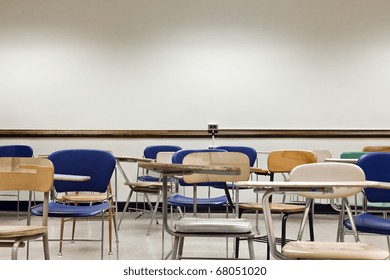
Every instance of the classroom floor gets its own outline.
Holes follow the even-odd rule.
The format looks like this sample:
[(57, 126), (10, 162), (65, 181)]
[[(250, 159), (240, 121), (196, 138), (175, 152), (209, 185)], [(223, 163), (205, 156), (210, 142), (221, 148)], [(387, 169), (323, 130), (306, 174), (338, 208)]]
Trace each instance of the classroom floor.
[[(119, 260), (161, 260), (169, 250), (171, 245), (171, 237), (165, 234), (165, 245), (164, 254), (162, 250), (162, 241), (161, 218), (159, 224), (153, 223), (149, 237), (146, 234), (150, 219), (149, 213), (137, 218), (137, 212), (127, 213), (119, 229)], [(233, 239), (226, 242), (226, 238), (186, 238), (183, 255), (189, 257), (208, 257), (212, 258), (225, 257), (226, 252), (227, 245), (230, 258), (233, 253)], [(58, 256), (58, 241), (50, 241), (50, 256), (52, 260), (100, 260), (100, 243), (94, 242), (69, 241), (64, 242), (63, 255)], [(334, 241), (336, 237), (337, 215), (322, 215), (315, 215), (315, 238), (319, 241)], [(76, 222), (76, 238), (99, 238), (101, 221), (85, 220)], [(288, 220), (287, 238), (295, 238), (301, 215), (291, 215)], [(362, 235), (361, 241), (377, 245), (382, 248), (387, 249), (386, 237)], [(1, 212), (0, 217), (1, 224), (25, 224), (26, 220), (18, 221), (15, 213)], [(30, 246), (30, 259), (43, 259), (42, 243), (34, 241)], [(59, 230), (59, 219), (50, 218), (49, 223), (50, 238), (57, 238)], [(255, 242), (255, 259), (266, 259), (266, 244)], [(115, 260), (117, 256), (115, 247), (113, 247), (113, 255), (108, 255), (108, 235), (106, 231), (105, 236), (104, 260)], [(10, 259), (10, 248), (0, 248), (0, 260)], [(276, 236), (279, 236), (280, 228), (280, 216), (275, 215), (274, 219)], [(240, 257), (247, 257), (247, 245), (242, 240), (240, 248)], [(26, 248), (21, 248), (18, 255), (19, 259), (26, 259)], [(69, 221), (66, 225), (66, 237), (70, 237), (72, 225)], [(265, 233), (264, 223), (261, 215), (259, 223), (261, 234)], [(244, 216), (255, 224), (255, 214), (248, 214)], [(346, 241), (353, 241), (352, 236), (346, 236)], [(212, 214), (216, 217), (224, 214)], [(38, 218), (34, 217), (34, 223)]]

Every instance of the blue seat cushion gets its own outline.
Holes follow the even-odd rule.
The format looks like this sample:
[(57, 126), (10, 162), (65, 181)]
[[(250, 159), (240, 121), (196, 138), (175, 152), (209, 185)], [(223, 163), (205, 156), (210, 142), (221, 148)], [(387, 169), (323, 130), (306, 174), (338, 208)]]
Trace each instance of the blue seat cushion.
[[(198, 198), (197, 201), (197, 207), (207, 207), (218, 206), (223, 205), (227, 203), (227, 197), (224, 195), (222, 196), (210, 198)], [(188, 197), (177, 194), (176, 194), (168, 198), (168, 205), (171, 206), (189, 207), (193, 207), (193, 197)]]
[[(78, 206), (65, 204), (54, 202), (49, 202), (48, 215), (50, 217), (62, 217), (66, 218), (79, 217), (92, 217), (100, 214), (110, 208), (110, 203), (106, 202), (98, 204), (85, 206)], [(43, 205), (39, 205), (31, 209), (31, 214), (35, 216), (42, 216), (43, 212)]]
[[(144, 182), (158, 182), (162, 181), (160, 177), (156, 177), (149, 175), (143, 175), (138, 177), (138, 180)], [(169, 183), (173, 182), (174, 180), (171, 178), (169, 178), (167, 179)]]
[(161, 181), (161, 178), (152, 176), (150, 175), (141, 175), (143, 176), (139, 176), (138, 179), (140, 181), (156, 182)]
[[(390, 235), (390, 219), (386, 219), (382, 217), (374, 215), (368, 213), (364, 213), (355, 216), (354, 221), (356, 225), (357, 231), (368, 233), (380, 234), (385, 235)], [(344, 226), (349, 229), (351, 229), (351, 224), (349, 219), (344, 220)]]

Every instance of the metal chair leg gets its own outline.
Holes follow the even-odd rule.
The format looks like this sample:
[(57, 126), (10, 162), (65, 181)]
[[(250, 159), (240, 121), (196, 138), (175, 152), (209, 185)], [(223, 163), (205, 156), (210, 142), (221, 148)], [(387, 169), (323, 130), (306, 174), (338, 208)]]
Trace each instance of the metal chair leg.
[(177, 259), (178, 249), (179, 242), (179, 238), (180, 237), (176, 236), (175, 235), (172, 249), (171, 258), (172, 260), (176, 260)]
[(118, 231), (120, 227), (120, 226), (124, 216), (127, 211), (127, 209), (129, 205), (131, 197), (132, 197), (133, 191), (131, 190), (129, 194), (124, 207), (122, 213), (118, 226)]
[(44, 256), (45, 260), (50, 260), (49, 245), (48, 236), (47, 234), (42, 237), (43, 241)]
[(178, 254), (177, 259), (181, 259), (183, 254), (184, 241), (184, 237), (180, 237), (179, 239), (178, 250)]
[(154, 209), (153, 210), (152, 216), (150, 220), (149, 226), (147, 232), (146, 236), (150, 236), (150, 232), (151, 226), (153, 222), (154, 219), (156, 219), (157, 224), (158, 222), (156, 216), (160, 200), (161, 200), (162, 193), (160, 192), (159, 192), (155, 205)]
[(252, 260), (256, 259), (255, 258), (254, 250), (253, 239), (252, 237), (248, 238), (247, 237), (248, 244), (249, 254), (249, 258)]
[(59, 249), (58, 256), (62, 256), (62, 249), (63, 243), (62, 239), (63, 241), (64, 227), (65, 219), (63, 218), (61, 218), (60, 229), (60, 240)]
[(11, 258), (13, 260), (17, 260), (17, 256), (19, 247), (23, 242), (19, 240), (20, 241), (15, 241), (12, 247), (12, 251)]
[(101, 260), (105, 259), (104, 258), (103, 256), (104, 254), (104, 224), (105, 216), (104, 218), (105, 213), (103, 211), (102, 213), (102, 217), (101, 228), (102, 226), (101, 233)]

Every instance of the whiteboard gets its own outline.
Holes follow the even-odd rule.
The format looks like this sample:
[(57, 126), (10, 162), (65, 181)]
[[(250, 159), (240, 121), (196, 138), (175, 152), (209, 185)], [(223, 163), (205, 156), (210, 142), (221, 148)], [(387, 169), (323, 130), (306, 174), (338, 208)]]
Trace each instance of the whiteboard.
[(218, 123), (220, 128), (277, 129), (375, 129), (388, 128), (390, 95), (390, 28), (390, 1), (304, 0), (274, 1), (258, 0), (216, 0), (80, 1), (76, 0), (50, 1), (24, 1), (2, 0), (0, 6), (0, 92), (1, 96), (0, 129), (206, 129), (208, 123)]

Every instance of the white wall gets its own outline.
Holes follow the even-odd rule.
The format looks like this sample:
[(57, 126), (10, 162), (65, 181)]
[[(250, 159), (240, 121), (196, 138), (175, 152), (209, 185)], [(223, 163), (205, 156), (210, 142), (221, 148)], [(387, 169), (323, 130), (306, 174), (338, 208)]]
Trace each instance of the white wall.
[[(390, 36), (390, 1), (382, 0), (192, 0), (89, 0), (84, 1), (74, 0), (0, 0), (0, 129), (206, 129), (208, 122), (218, 122), (220, 128), (285, 128), (289, 129), (312, 128), (365, 128), (388, 128), (390, 89)], [(23, 143), (32, 145), (36, 154), (45, 154), (61, 148), (85, 147), (109, 149), (118, 155), (141, 156), (144, 147), (150, 144), (171, 143), (180, 145), (184, 148), (203, 148), (211, 144), (211, 140), (151, 139), (0, 139), (0, 144)], [(356, 151), (367, 145), (388, 145), (388, 139), (267, 139), (217, 139), (216, 144), (248, 144), (259, 150), (268, 150), (285, 148), (328, 149), (336, 156), (345, 151)], [(119, 199), (124, 200), (128, 192), (120, 184)], [(129, 174), (135, 174), (135, 165), (129, 167)]]
[(385, 0), (245, 0), (241, 1), (229, 0), (110, 0), (54, 0), (1, 0), (0, 5), (0, 91), (1, 95), (0, 128), (73, 129), (204, 129), (208, 122), (216, 122), (226, 128), (387, 128), (390, 81), (387, 76), (390, 71), (390, 16), (390, 2)]

